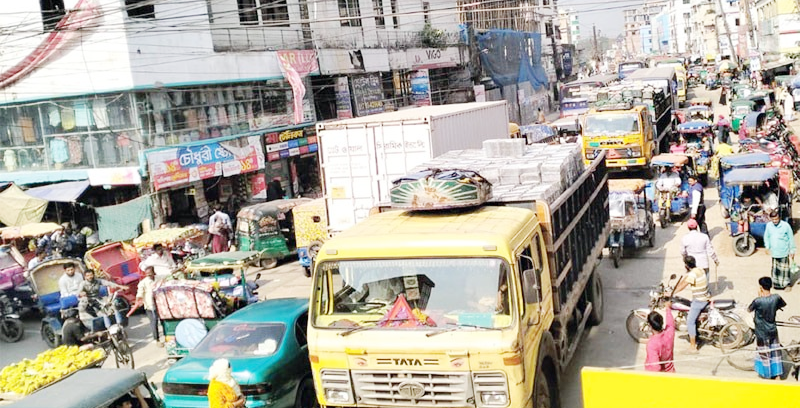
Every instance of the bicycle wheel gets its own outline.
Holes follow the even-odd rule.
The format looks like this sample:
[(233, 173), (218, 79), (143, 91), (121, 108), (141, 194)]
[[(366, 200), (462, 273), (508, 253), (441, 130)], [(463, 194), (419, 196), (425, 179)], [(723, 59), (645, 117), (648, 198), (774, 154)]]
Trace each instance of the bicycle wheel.
[(737, 369), (744, 371), (755, 371), (754, 363), (757, 353), (755, 349), (740, 349), (734, 351), (728, 355), (726, 359), (729, 365)]
[(743, 346), (748, 327), (742, 323), (733, 321), (725, 325), (720, 331), (716, 333), (715, 345), (724, 351), (729, 351), (737, 349)]
[(126, 367), (133, 369), (135, 365), (132, 351), (127, 341), (127, 336), (122, 328), (116, 335), (111, 336), (112, 343), (115, 357), (115, 361), (117, 368)]

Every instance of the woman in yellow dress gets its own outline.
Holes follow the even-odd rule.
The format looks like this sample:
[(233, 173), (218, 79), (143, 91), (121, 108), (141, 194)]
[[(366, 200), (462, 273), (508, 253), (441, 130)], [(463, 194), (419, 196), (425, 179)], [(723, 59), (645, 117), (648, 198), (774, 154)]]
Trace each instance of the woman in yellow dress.
[(245, 406), (245, 399), (236, 380), (232, 376), (232, 372), (230, 364), (227, 359), (222, 358), (215, 360), (209, 370), (209, 379), (210, 381), (207, 394), (209, 399), (209, 408), (240, 408)]

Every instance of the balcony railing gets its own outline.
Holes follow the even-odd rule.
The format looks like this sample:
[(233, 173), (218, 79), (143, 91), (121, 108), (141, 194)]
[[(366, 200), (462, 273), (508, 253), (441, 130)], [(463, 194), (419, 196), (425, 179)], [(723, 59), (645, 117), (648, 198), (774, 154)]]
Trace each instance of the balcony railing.
[(218, 52), (243, 51), (260, 51), (284, 49), (312, 49), (312, 41), (308, 38), (304, 38), (302, 30), (288, 27), (282, 28), (251, 26), (244, 26), (232, 28), (211, 27), (214, 50)]

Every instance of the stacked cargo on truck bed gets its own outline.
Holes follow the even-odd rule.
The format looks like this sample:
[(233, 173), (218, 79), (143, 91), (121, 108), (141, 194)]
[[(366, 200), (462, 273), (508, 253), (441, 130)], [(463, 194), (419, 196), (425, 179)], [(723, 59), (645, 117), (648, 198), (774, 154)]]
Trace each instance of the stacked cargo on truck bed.
[(584, 167), (582, 161), (580, 145), (574, 144), (553, 145), (543, 144), (525, 145), (522, 139), (495, 139), (484, 141), (482, 149), (455, 150), (429, 160), (412, 170), (412, 173), (420, 174), (428, 169), (457, 169), (474, 171), (487, 180), (492, 186), (491, 202), (543, 201), (550, 204), (580, 176)]

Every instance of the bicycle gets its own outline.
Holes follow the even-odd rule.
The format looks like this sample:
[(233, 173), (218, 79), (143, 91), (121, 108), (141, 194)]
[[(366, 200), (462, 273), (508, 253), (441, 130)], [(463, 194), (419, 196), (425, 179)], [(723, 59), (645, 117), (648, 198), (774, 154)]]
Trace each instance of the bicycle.
[[(742, 348), (726, 356), (726, 360), (730, 366), (743, 371), (755, 371), (755, 359), (759, 352), (755, 349), (746, 349)], [(800, 328), (800, 316), (791, 316), (788, 321), (776, 321), (776, 325), (784, 327)], [(788, 349), (787, 353), (795, 366), (796, 368), (800, 363), (800, 354), (797, 352), (800, 351), (800, 347), (792, 349)], [(792, 341), (789, 345), (796, 345), (796, 341)], [(723, 350), (723, 354), (730, 350)]]
[[(97, 331), (88, 336), (94, 346), (103, 348), (107, 356), (113, 354), (117, 368), (127, 367), (132, 369), (135, 368), (135, 364), (132, 350), (128, 342), (127, 334), (120, 321), (115, 321), (112, 325), (104, 330)], [(114, 291), (111, 297), (110, 297), (101, 304), (100, 310), (107, 315), (114, 315), (115, 307), (115, 302), (118, 291)]]

